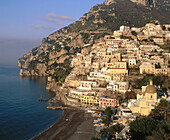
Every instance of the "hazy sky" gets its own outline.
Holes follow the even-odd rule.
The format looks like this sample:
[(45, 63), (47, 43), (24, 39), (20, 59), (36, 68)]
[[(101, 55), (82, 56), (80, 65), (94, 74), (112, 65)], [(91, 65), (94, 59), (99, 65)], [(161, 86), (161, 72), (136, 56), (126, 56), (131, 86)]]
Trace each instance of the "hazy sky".
[(0, 65), (16, 65), (17, 59), (30, 50), (40, 44), (42, 38), (45, 37), (59, 29), (79, 19), (83, 14), (88, 12), (93, 5), (103, 3), (103, 0), (0, 0)]

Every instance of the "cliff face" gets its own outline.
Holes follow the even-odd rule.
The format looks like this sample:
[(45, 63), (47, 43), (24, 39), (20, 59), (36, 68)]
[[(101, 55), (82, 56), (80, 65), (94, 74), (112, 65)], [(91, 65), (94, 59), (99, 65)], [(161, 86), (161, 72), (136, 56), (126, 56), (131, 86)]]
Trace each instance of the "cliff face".
[[(118, 29), (120, 25), (134, 26), (139, 27), (144, 25), (149, 22), (155, 22), (157, 19), (161, 24), (166, 23), (170, 23), (170, 17), (168, 3), (164, 0), (160, 0), (157, 4), (157, 8), (144, 6), (134, 3), (129, 0), (108, 0), (91, 8), (89, 12), (85, 14), (77, 21), (72, 24), (57, 31), (42, 40), (42, 42), (39, 47), (33, 49), (18, 60), (18, 68), (25, 68), (25, 71), (21, 71), (20, 75), (25, 76), (46, 76), (50, 75), (56, 81), (60, 81), (62, 82), (65, 76), (61, 77), (59, 74), (67, 75), (71, 71), (70, 64), (73, 57), (79, 52), (84, 52), (88, 53), (93, 43), (97, 42), (103, 38), (107, 34), (111, 34), (114, 30)], [(84, 49), (88, 46), (88, 50)]]

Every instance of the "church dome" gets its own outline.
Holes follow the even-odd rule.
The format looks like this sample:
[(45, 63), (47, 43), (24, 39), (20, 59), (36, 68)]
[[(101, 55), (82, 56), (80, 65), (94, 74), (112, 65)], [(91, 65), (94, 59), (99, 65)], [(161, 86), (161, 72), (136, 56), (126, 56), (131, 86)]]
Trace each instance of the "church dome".
[(156, 88), (152, 85), (148, 85), (146, 88), (146, 93), (156, 93), (157, 92)]
[(146, 88), (146, 93), (156, 93), (157, 91), (155, 86), (154, 86), (152, 81), (150, 81), (150, 86), (149, 84)]

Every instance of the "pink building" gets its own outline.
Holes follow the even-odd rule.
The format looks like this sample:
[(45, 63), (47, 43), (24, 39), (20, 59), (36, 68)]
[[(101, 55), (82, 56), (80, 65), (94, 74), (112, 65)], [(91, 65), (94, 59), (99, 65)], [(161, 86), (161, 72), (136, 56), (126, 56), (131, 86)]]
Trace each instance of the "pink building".
[(119, 106), (119, 100), (118, 100), (111, 98), (110, 98), (106, 96), (101, 96), (99, 100), (99, 107), (105, 107), (103, 108), (108, 107), (112, 107)]

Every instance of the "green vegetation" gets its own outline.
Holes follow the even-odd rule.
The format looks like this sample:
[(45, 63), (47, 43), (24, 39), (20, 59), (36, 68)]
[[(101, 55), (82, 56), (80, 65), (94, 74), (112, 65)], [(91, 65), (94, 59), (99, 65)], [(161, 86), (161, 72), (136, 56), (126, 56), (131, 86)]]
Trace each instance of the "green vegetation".
[(58, 68), (54, 71), (56, 72), (52, 75), (52, 77), (55, 81), (56, 82), (63, 83), (68, 74), (70, 73), (71, 69), (70, 67), (70, 69)]
[(34, 48), (32, 50), (33, 57), (34, 56), (38, 53), (38, 47)]
[(72, 54), (76, 55), (76, 54), (81, 52), (81, 46), (80, 48), (78, 47), (77, 47), (74, 49)]
[(166, 28), (165, 26), (164, 26), (162, 26), (162, 30), (164, 30), (165, 32)]
[(91, 32), (91, 35), (94, 35), (94, 40), (99, 39), (102, 37), (104, 37), (106, 35), (111, 35), (109, 33), (105, 32), (103, 33), (98, 33), (92, 34)]
[(157, 125), (157, 121), (151, 118), (145, 117), (140, 117), (142, 118), (138, 118), (134, 121), (130, 123), (130, 132), (132, 140), (135, 139), (133, 140), (139, 139), (137, 140), (142, 140), (146, 139), (146, 137), (151, 135), (152, 133), (152, 132)]
[(50, 38), (50, 41), (48, 37), (46, 38), (44, 38), (44, 43), (53, 44), (55, 43), (55, 40), (51, 40)]
[(138, 118), (134, 121), (130, 123), (130, 131), (131, 139), (134, 140), (138, 139), (139, 140), (152, 140), (159, 139), (161, 140), (168, 139), (168, 134), (170, 133), (170, 129), (168, 121), (170, 120), (170, 118), (168, 118), (168, 108), (170, 107), (170, 103), (165, 100), (161, 100), (160, 104), (156, 107), (155, 108), (150, 114), (150, 115), (146, 117), (142, 116)]
[(155, 109), (153, 109), (149, 116), (156, 120), (161, 120), (159, 121), (164, 120), (170, 120), (170, 116), (168, 114), (168, 110), (170, 106), (170, 102), (169, 102), (164, 99), (162, 99), (158, 106), (155, 107)]
[(118, 125), (114, 125), (108, 128), (105, 128), (100, 131), (100, 137), (103, 138), (108, 138), (110, 140), (113, 138), (115, 138), (115, 134), (118, 133), (122, 132), (121, 131), (124, 127), (124, 126), (117, 124)]
[(120, 100), (119, 101), (120, 106), (122, 103), (127, 103), (128, 102), (128, 98), (124, 98), (121, 94), (119, 94), (116, 99)]
[(35, 60), (31, 61), (28, 67), (28, 70), (31, 71), (32, 70), (36, 70), (36, 65), (37, 67), (38, 60)]
[(59, 63), (55, 62), (49, 66), (48, 65), (48, 69), (54, 69), (58, 67), (63, 67), (65, 69), (69, 68), (68, 69), (70, 68), (70, 63), (71, 63), (69, 58), (68, 58), (66, 59), (65, 59), (64, 63)]
[(156, 86), (161, 85), (167, 88), (168, 88), (168, 87), (167, 83), (166, 83), (169, 78), (168, 77), (168, 76), (161, 75), (157, 76), (146, 74), (148, 75), (145, 75), (142, 79), (138, 79), (134, 81), (135, 85), (135, 87), (133, 88), (141, 89), (142, 86), (146, 86), (151, 78), (151, 80), (153, 80), (154, 85), (158, 85)]
[(99, 9), (99, 6), (97, 5), (93, 7), (94, 12), (95, 11)]
[(161, 48), (166, 50), (170, 51), (170, 40), (167, 40), (166, 44), (160, 46)]
[(131, 91), (127, 91), (125, 94), (125, 98), (128, 99), (136, 99), (136, 95), (135, 92)]
[(131, 36), (125, 36), (121, 35), (120, 38), (122, 39), (126, 39), (133, 40)]
[[(165, 100), (161, 100), (158, 106), (156, 106), (154, 110), (152, 110), (149, 116), (138, 116), (137, 119), (131, 122), (130, 121), (129, 127), (130, 125), (130, 130), (128, 134), (125, 134), (132, 140), (155, 140), (157, 139), (162, 140), (167, 140), (170, 132), (170, 126), (169, 124), (170, 116), (168, 116), (168, 110), (170, 106), (170, 104), (169, 102)], [(124, 126), (118, 124), (107, 128), (102, 129), (99, 134), (99, 137), (92, 137), (91, 140), (106, 139), (106, 138), (109, 140), (114, 139), (116, 134), (120, 133), (124, 127)], [(110, 108), (106, 108), (105, 112), (106, 116), (110, 116), (111, 115), (111, 111)]]
[(52, 74), (52, 78), (56, 81), (54, 82), (57, 82), (61, 84), (65, 81), (65, 79), (70, 73), (72, 69), (70, 66), (70, 59), (68, 58), (69, 59), (65, 59), (64, 63), (58, 63), (54, 62), (53, 64), (48, 67), (48, 69), (55, 69), (55, 71), (53, 75)]
[(69, 52), (71, 48), (67, 46), (66, 46), (63, 48)]
[(106, 117), (104, 122), (105, 122), (106, 125), (109, 126), (110, 121), (112, 113), (111, 107), (106, 107), (105, 112)]
[[(71, 32), (78, 32), (83, 30), (94, 31), (101, 29), (103, 29), (108, 32), (111, 32), (118, 29), (122, 25), (139, 27), (143, 26), (147, 23), (151, 22), (155, 22), (155, 20), (160, 20), (158, 21), (162, 23), (161, 24), (170, 22), (170, 17), (169, 13), (167, 9), (169, 8), (168, 6), (169, 4), (163, 0), (157, 2), (157, 7), (160, 7), (158, 8), (152, 8), (152, 10), (149, 10), (148, 8), (141, 5), (137, 5), (137, 4), (130, 1), (124, 0), (116, 0), (116, 3), (109, 5), (100, 4), (96, 5), (93, 7), (91, 12), (93, 11), (97, 12), (93, 14), (91, 13), (87, 13), (83, 15), (85, 16), (89, 15), (91, 17), (82, 19), (85, 20), (85, 24), (82, 24), (80, 20), (68, 26), (68, 31)], [(105, 22), (103, 23), (94, 23), (93, 21), (97, 20), (96, 19), (103, 21)]]
[(90, 34), (88, 33), (80, 33), (82, 37), (82, 40), (84, 44), (88, 44), (90, 40)]
[(131, 34), (135, 36), (137, 36), (137, 33), (135, 31), (131, 31)]

